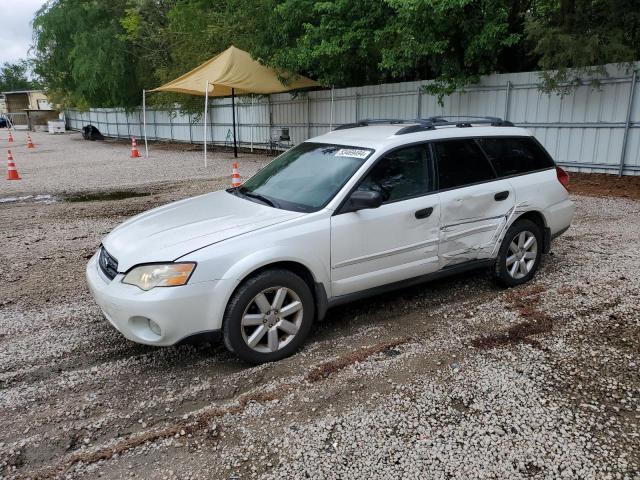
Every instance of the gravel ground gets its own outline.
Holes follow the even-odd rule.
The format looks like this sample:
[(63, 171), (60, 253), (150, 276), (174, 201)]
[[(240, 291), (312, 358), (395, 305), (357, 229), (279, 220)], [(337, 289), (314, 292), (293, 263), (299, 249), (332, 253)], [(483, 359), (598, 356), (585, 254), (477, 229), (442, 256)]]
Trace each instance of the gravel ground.
[[(557, 240), (534, 281), (517, 289), (500, 290), (482, 270), (330, 310), (327, 320), (316, 325), (303, 351), (278, 363), (249, 368), (216, 345), (189, 345), (159, 349), (129, 343), (110, 327), (92, 301), (84, 284), (83, 267), (104, 234), (131, 214), (177, 199), (224, 187), (228, 182), (228, 165), (203, 170), (198, 152), (159, 151), (152, 170), (140, 160), (127, 159), (127, 145), (80, 142), (74, 133), (45, 143), (49, 137), (33, 138), (57, 153), (40, 158), (52, 168), (47, 175), (35, 154), (17, 165), (25, 181), (0, 183), (0, 197), (52, 194), (59, 200), (48, 203), (28, 199), (0, 204), (0, 248), (0, 478), (116, 478), (243, 479), (320, 478), (545, 479), (549, 478), (640, 479), (640, 260), (638, 256), (640, 200), (574, 196), (579, 211), (572, 229)], [(265, 163), (265, 157), (242, 157), (243, 176)], [(145, 195), (108, 200), (94, 193), (97, 187), (101, 194), (115, 190)], [(113, 179), (124, 167), (131, 173), (122, 183)], [(75, 199), (97, 201), (62, 201), (62, 192)], [(75, 170), (74, 157), (87, 168)]]
[[(149, 158), (130, 158), (131, 147), (129, 143), (112, 139), (101, 141), (85, 141), (78, 132), (55, 135), (35, 132), (31, 134), (36, 147), (33, 151), (26, 148), (26, 131), (16, 130), (13, 144), (7, 143), (7, 131), (0, 128), (0, 144), (3, 148), (3, 154), (6, 159), (6, 147), (11, 149), (22, 181), (0, 182), (0, 201), (4, 198), (31, 195), (61, 194), (80, 191), (138, 187), (190, 179), (197, 180), (223, 178), (230, 178), (233, 154), (214, 150), (209, 152), (208, 169), (204, 167), (202, 146), (186, 145), (149, 144)], [(241, 174), (248, 175), (254, 173), (269, 158), (262, 155), (240, 154)], [(137, 146), (144, 156), (144, 144)]]

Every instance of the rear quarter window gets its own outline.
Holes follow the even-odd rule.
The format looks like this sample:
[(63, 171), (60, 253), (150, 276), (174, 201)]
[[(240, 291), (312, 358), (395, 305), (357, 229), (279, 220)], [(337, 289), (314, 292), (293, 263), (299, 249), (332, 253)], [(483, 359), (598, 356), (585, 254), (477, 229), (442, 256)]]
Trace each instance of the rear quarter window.
[(531, 138), (524, 137), (512, 138), (491, 137), (487, 138), (477, 139), (480, 145), (495, 167), (497, 174), (501, 177), (528, 173), (553, 167), (554, 165), (553, 161), (538, 143)]

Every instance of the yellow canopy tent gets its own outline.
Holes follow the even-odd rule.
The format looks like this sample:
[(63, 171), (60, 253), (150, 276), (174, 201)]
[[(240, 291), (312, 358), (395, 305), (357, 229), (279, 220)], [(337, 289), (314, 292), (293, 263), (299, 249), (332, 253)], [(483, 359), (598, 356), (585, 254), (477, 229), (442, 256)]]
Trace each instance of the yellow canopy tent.
[[(279, 93), (297, 89), (321, 86), (316, 82), (303, 76), (292, 74), (288, 72), (279, 72), (263, 65), (251, 58), (250, 53), (232, 46), (226, 50), (191, 71), (172, 81), (151, 91), (158, 92), (174, 92), (205, 96), (204, 120), (204, 141), (205, 163), (206, 167), (207, 131), (207, 110), (209, 97), (232, 96), (232, 115), (234, 146), (234, 153), (237, 158), (235, 114), (235, 94), (264, 94)], [(146, 109), (146, 92), (143, 92), (143, 109)], [(145, 117), (145, 148), (147, 148), (146, 137), (146, 114)]]

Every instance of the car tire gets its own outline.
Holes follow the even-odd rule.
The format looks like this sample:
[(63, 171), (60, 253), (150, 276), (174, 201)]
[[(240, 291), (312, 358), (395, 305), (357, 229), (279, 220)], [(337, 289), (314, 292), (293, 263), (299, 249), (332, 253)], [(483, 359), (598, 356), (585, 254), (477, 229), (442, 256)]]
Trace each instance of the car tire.
[(246, 362), (257, 364), (276, 361), (291, 355), (302, 345), (308, 334), (314, 319), (315, 309), (313, 296), (309, 287), (305, 281), (289, 270), (274, 269), (261, 272), (245, 280), (236, 290), (228, 303), (224, 316), (222, 329), (224, 344), (230, 351)]
[(513, 287), (528, 282), (536, 273), (540, 265), (543, 248), (543, 238), (541, 229), (537, 224), (527, 219), (519, 219), (507, 231), (502, 242), (494, 268), (493, 275), (496, 282), (500, 285), (506, 287)]

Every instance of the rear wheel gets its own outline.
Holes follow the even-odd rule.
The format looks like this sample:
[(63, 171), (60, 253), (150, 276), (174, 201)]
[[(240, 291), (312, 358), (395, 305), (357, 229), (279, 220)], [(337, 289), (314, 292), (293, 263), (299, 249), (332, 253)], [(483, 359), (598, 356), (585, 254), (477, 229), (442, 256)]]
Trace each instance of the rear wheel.
[(226, 347), (240, 358), (248, 362), (258, 364), (282, 359), (294, 353), (303, 343), (311, 327), (315, 310), (312, 294), (306, 282), (292, 272), (285, 270), (267, 270), (248, 279), (236, 290), (227, 307), (223, 324), (223, 336)]
[(540, 264), (542, 253), (542, 233), (538, 225), (527, 219), (522, 219), (516, 221), (508, 230), (503, 240), (494, 269), (494, 277), (499, 284), (509, 287), (522, 284), (530, 280), (535, 274)]

